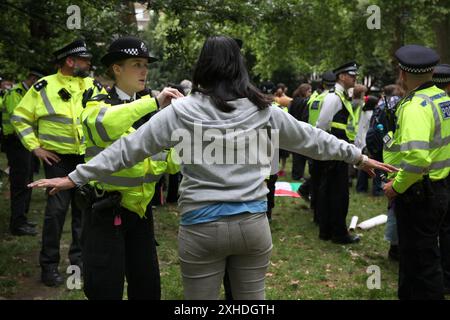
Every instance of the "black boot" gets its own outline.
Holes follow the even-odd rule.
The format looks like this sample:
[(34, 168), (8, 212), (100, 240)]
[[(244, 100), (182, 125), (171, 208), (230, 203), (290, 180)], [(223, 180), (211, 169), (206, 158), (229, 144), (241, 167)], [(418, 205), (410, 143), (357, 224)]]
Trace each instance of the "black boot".
[(37, 225), (37, 223), (32, 221), (26, 221), (26, 223), (25, 224), (31, 227), (35, 228)]
[(57, 267), (56, 266), (54, 267), (46, 267), (42, 268), (41, 279), (41, 280), (46, 286), (53, 287), (61, 285), (64, 281), (64, 280), (60, 273), (59, 272)]
[(38, 233), (34, 227), (27, 225), (29, 224), (25, 224), (21, 226), (16, 228), (11, 228), (11, 234), (17, 236), (34, 236)]
[(332, 242), (339, 244), (350, 244), (357, 243), (360, 241), (360, 237), (356, 235), (346, 234), (347, 235), (336, 237), (332, 237)]

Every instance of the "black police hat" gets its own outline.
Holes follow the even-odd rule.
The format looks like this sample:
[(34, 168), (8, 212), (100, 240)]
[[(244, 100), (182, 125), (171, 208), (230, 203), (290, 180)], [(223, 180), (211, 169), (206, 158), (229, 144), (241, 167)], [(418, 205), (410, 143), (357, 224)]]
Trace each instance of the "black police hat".
[(450, 84), (450, 65), (448, 64), (440, 64), (435, 67), (433, 75), (433, 81), (437, 84)]
[(92, 54), (88, 52), (88, 50), (85, 41), (79, 39), (74, 41), (62, 48), (58, 50), (53, 53), (54, 56), (56, 61), (60, 60), (69, 56), (75, 56), (87, 58), (92, 58)]
[(116, 40), (111, 44), (108, 50), (108, 53), (101, 58), (101, 62), (106, 66), (109, 66), (115, 62), (126, 59), (131, 58), (146, 58), (150, 64), (151, 63), (157, 61), (158, 59), (154, 57), (150, 56), (148, 49), (144, 42), (139, 39), (135, 37), (127, 36), (129, 37), (123, 37)]
[(336, 74), (334, 72), (330, 71), (327, 71), (322, 74), (322, 83), (326, 85), (330, 85), (330, 86), (335, 84), (336, 80)]
[(357, 63), (354, 61), (350, 61), (333, 70), (333, 73), (337, 76), (342, 73), (347, 73), (350, 75), (357, 75), (358, 67)]
[(419, 74), (428, 73), (432, 72), (434, 68), (438, 63), (440, 59), (439, 55), (433, 49), (418, 45), (407, 45), (400, 48), (396, 51), (395, 55), (399, 62), (400, 69), (408, 73), (415, 74)]

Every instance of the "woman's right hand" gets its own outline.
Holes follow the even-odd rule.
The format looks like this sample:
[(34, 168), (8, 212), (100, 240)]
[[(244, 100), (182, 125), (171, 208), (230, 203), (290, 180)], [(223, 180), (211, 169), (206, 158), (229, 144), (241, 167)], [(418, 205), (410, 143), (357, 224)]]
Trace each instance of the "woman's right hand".
[(67, 190), (75, 187), (77, 185), (68, 177), (61, 177), (63, 178), (41, 179), (36, 181), (29, 184), (28, 183), (28, 187), (33, 188), (52, 188), (48, 194), (53, 195), (60, 191), (65, 190)]

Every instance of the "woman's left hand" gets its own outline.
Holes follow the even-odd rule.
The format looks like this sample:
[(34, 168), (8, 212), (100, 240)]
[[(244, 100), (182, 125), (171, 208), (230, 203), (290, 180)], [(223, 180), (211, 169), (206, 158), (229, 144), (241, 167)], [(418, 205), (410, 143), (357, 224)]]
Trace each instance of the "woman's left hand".
[(376, 176), (375, 169), (390, 173), (397, 172), (399, 171), (399, 169), (391, 165), (376, 161), (376, 160), (367, 157), (367, 161), (363, 162), (357, 169), (362, 170), (368, 173), (371, 177), (375, 177)]
[(61, 177), (63, 178), (41, 179), (36, 181), (29, 184), (28, 183), (28, 187), (33, 188), (52, 188), (48, 194), (53, 195), (60, 191), (65, 190), (67, 190), (75, 187), (77, 185), (68, 177)]

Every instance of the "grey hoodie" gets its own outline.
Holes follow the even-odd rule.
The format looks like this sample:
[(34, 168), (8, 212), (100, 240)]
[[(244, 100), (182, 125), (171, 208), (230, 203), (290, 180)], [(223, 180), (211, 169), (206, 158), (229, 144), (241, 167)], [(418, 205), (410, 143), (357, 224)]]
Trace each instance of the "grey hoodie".
[[(271, 129), (269, 151), (276, 147), (277, 133), (279, 138), (279, 148), (298, 153), (317, 160), (341, 160), (351, 164), (357, 163), (362, 155), (359, 149), (352, 145), (306, 123), (298, 121), (292, 116), (275, 106), (260, 110), (246, 98), (228, 102), (237, 109), (229, 113), (222, 112), (212, 104), (210, 98), (199, 93), (172, 101), (172, 104), (155, 115), (135, 132), (118, 140), (87, 163), (78, 165), (75, 171), (69, 174), (70, 179), (79, 186), (85, 184), (90, 180), (96, 180), (100, 177), (133, 165), (148, 157), (156, 154), (166, 148), (183, 145), (181, 170), (183, 177), (180, 187), (179, 205), (182, 213), (220, 202), (241, 202), (257, 200), (265, 200), (268, 192), (265, 182), (270, 170), (270, 163), (261, 161), (257, 163), (251, 161), (251, 151), (244, 153), (245, 163), (236, 163), (239, 152), (238, 143), (228, 145), (227, 142), (250, 132), (267, 133)], [(232, 164), (221, 164), (220, 160), (215, 163), (205, 163), (205, 155), (218, 155), (219, 148), (211, 152), (212, 141), (218, 146), (226, 146), (223, 157), (217, 157), (225, 159), (231, 154), (229, 158), (234, 160)], [(210, 130), (209, 139), (193, 145), (196, 139), (201, 137), (198, 130)], [(260, 140), (246, 140), (245, 147), (251, 149)], [(189, 151), (190, 144), (192, 157), (188, 157)], [(240, 132), (235, 129), (244, 130)]]

